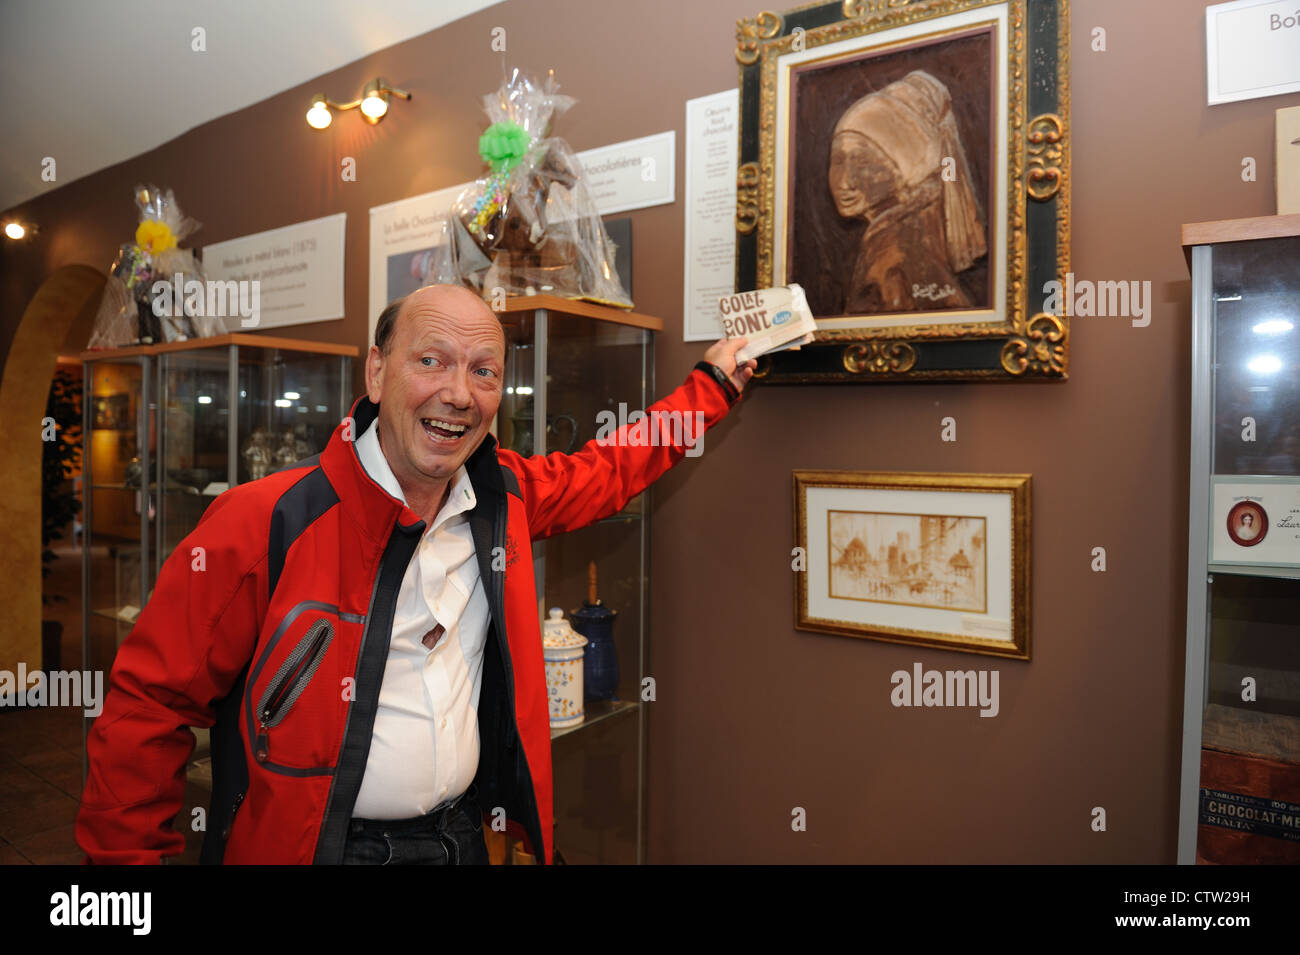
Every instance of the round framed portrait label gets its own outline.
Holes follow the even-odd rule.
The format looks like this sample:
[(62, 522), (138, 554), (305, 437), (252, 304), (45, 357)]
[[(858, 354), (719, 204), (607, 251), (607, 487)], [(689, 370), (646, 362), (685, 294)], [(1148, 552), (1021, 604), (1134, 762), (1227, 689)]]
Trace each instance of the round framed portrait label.
[(1239, 546), (1248, 547), (1255, 546), (1265, 538), (1269, 526), (1266, 513), (1258, 502), (1250, 500), (1239, 501), (1232, 507), (1227, 515), (1226, 528), (1230, 539)]

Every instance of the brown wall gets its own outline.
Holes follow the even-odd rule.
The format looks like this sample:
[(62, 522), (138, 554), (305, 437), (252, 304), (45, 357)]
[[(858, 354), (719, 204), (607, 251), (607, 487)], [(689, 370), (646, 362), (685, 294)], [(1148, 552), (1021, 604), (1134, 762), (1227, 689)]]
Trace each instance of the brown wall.
[[(1180, 222), (1272, 213), (1273, 110), (1300, 102), (1295, 95), (1206, 108), (1202, 2), (1078, 0), (1073, 10), (1073, 269), (1080, 278), (1151, 280), (1156, 301), (1150, 327), (1134, 328), (1124, 319), (1076, 319), (1069, 383), (1028, 387), (966, 384), (756, 390), (708, 440), (705, 453), (660, 482), (653, 528), (653, 674), (659, 687), (651, 722), (649, 857), (655, 862), (1170, 862), (1174, 860), (1181, 719), (1186, 538), (1189, 281), (1178, 242)], [(580, 101), (556, 128), (579, 150), (674, 128), (679, 141), (678, 193), (681, 197), (684, 100), (735, 86), (735, 19), (760, 12), (753, 0), (666, 0), (653, 4), (591, 0), (514, 0), (388, 50), (189, 133), (143, 156), (52, 192), (22, 209), (44, 228), (34, 246), (4, 252), (0, 348), (43, 275), (70, 261), (106, 267), (135, 222), (130, 187), (141, 178), (172, 186), (186, 211), (205, 223), (195, 241), (212, 242), (340, 211), (348, 212), (346, 320), (290, 329), (289, 334), (362, 345), (366, 332), (368, 207), (466, 180), (478, 173), (479, 100), (501, 79), (501, 57), (488, 51), (491, 27), (506, 27), (510, 62), (537, 71), (553, 66), (564, 89)], [(798, 632), (793, 629), (791, 470), (801, 468), (1033, 473), (1033, 661), (1018, 663)], [(637, 309), (666, 318), (657, 351), (659, 392), (681, 381), (704, 347), (680, 342), (683, 209), (680, 204), (633, 212)], [(934, 668), (995, 667), (1001, 671), (1001, 713), (991, 720), (966, 710), (892, 708), (889, 675), (917, 661)], [(346, 115), (322, 136), (301, 119), (311, 91), (346, 97), (380, 73), (416, 95), (373, 129)], [(939, 419), (949, 414), (959, 422), (955, 445), (939, 441)], [(356, 156), (359, 182), (340, 182), (339, 159)], [(1089, 571), (1092, 547), (1107, 547), (1109, 571)], [(1242, 156), (1258, 159), (1258, 182), (1240, 181)], [(1093, 806), (1107, 808), (1109, 831), (1090, 831)], [(808, 832), (790, 831), (794, 806), (808, 810)], [(1106, 28), (1107, 52), (1090, 51), (1090, 31)]]

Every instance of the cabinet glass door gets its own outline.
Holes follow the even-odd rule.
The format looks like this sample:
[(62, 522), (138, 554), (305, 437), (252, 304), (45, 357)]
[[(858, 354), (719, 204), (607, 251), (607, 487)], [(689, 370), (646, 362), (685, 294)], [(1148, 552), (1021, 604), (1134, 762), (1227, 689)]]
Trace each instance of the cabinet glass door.
[(335, 355), (240, 345), (238, 350), (237, 453), (237, 483), (258, 479), (275, 470), (320, 453), (347, 409), (341, 402), (341, 380), (347, 380), (347, 363)]
[(535, 340), (536, 321), (531, 313), (510, 313), (501, 316), (506, 338), (506, 358), (502, 399), (497, 414), (496, 434), (500, 447), (528, 456), (535, 452), (535, 404), (534, 385), (538, 352)]
[(1207, 647), (1196, 855), (1199, 861), (1227, 864), (1300, 862), (1300, 237), (1217, 244), (1212, 249), (1212, 440), (1207, 549)]
[(228, 349), (221, 348), (178, 351), (159, 355), (160, 380), (159, 393), (165, 416), (160, 463), (162, 488), (157, 569), (165, 562), (179, 542), (194, 529), (210, 502), (229, 486), (228, 438), (230, 418)]
[[(579, 530), (553, 536), (542, 543), (545, 608), (558, 607), (581, 630), (580, 618), (589, 616), (596, 638), (586, 647), (584, 723), (575, 728), (553, 731), (556, 802), (556, 847), (570, 864), (634, 864), (643, 860), (644, 758), (645, 711), (640, 699), (648, 588), (647, 561), (646, 493), (633, 498), (623, 509)], [(598, 437), (613, 439), (620, 427), (643, 411), (650, 400), (649, 333), (637, 327), (553, 312), (548, 315), (544, 416), (537, 419), (549, 452), (574, 452)]]
[(156, 484), (150, 479), (157, 448), (156, 409), (151, 402), (147, 358), (137, 357), (86, 363), (85, 449), (87, 473), (84, 560), (88, 566), (90, 584), (83, 594), (88, 610), (83, 652), (89, 669), (106, 669), (146, 601), (152, 583), (150, 551), (157, 510)]

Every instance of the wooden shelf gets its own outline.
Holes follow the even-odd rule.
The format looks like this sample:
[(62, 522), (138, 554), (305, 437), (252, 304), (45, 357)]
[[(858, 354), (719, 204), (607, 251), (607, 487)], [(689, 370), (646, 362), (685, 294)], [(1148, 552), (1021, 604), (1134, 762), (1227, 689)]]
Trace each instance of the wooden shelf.
[(499, 314), (507, 314), (529, 312), (542, 309), (559, 314), (578, 316), (660, 332), (664, 329), (663, 321), (657, 317), (579, 300), (568, 299), (549, 294), (539, 294), (530, 296), (514, 296), (507, 298), (505, 306)]
[(226, 335), (149, 345), (82, 351), (78, 357), (83, 361), (93, 361), (108, 358), (122, 358), (232, 345), (248, 346), (267, 349), (274, 348), (292, 351), (358, 357), (360, 353), (356, 346), (317, 342), (244, 333), (231, 333)]
[(1300, 214), (1290, 214), (1182, 224), (1181, 228), (1182, 246), (1190, 268), (1191, 249), (1196, 246), (1242, 241), (1300, 236)]
[(1210, 703), (1204, 713), (1202, 745), (1204, 749), (1212, 749), (1234, 754), (1300, 764), (1300, 718), (1283, 714), (1250, 710)]

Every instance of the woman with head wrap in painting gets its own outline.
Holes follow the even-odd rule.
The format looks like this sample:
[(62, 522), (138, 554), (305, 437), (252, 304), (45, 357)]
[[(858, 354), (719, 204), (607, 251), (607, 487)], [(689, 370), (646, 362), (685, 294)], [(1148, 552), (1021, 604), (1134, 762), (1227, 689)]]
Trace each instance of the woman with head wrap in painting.
[(919, 70), (851, 104), (836, 124), (832, 138), (829, 185), (839, 216), (863, 219), (869, 224), (862, 237), (844, 307), (847, 314), (918, 311), (972, 307), (973, 303), (957, 277), (986, 252), (985, 223), (971, 187), (971, 178), (946, 86), (930, 74)]

